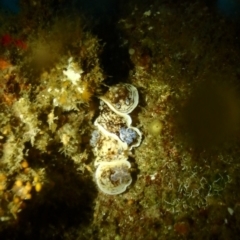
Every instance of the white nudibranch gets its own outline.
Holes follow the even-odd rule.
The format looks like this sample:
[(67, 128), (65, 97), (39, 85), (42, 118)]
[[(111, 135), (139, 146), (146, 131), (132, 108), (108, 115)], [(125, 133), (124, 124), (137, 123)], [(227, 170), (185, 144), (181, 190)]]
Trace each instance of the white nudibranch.
[(109, 107), (112, 110), (116, 113), (120, 115), (125, 115), (130, 113), (135, 109), (138, 104), (139, 100), (139, 97), (137, 89), (133, 85), (129, 84), (118, 84), (114, 86), (110, 88), (110, 89), (104, 96), (100, 97)]
[(118, 194), (123, 193), (126, 189), (131, 183), (132, 182), (132, 178), (129, 170), (130, 170), (131, 166), (130, 162), (126, 161), (114, 161), (112, 162), (102, 162), (98, 167), (95, 174), (96, 180), (96, 182), (98, 186), (101, 191), (107, 194), (114, 195)]
[(135, 109), (138, 104), (139, 98), (137, 89), (132, 84), (117, 84), (117, 85), (110, 87), (108, 92), (103, 96), (100, 97), (101, 101), (99, 106), (100, 112), (98, 117), (94, 123), (97, 129), (93, 131), (91, 141), (90, 139), (90, 144), (93, 148), (93, 152), (95, 156), (95, 160), (94, 164), (96, 168), (95, 176), (95, 180), (99, 189), (106, 194), (114, 195), (123, 193), (132, 182), (132, 178), (130, 173), (131, 165), (128, 159), (128, 155), (133, 147), (138, 147), (142, 140), (142, 134), (138, 128), (131, 126), (132, 120), (129, 114)]

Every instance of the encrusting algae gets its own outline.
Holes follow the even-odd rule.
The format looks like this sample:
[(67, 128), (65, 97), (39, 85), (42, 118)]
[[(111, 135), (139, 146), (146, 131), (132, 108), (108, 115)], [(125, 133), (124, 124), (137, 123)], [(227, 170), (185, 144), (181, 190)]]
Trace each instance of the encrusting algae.
[[(88, 150), (83, 147), (85, 143), (83, 137), (88, 129), (91, 129), (94, 107), (91, 102), (94, 95), (98, 92), (103, 76), (99, 63), (98, 57), (100, 50), (98, 39), (89, 33), (84, 31), (80, 23), (80, 18), (70, 18), (54, 19), (46, 26), (40, 24), (36, 25), (37, 18), (33, 17), (27, 26), (32, 29), (25, 29), (28, 35), (25, 41), (28, 47), (16, 50), (16, 46), (2, 41), (0, 48), (0, 83), (1, 87), (0, 92), (1, 103), (0, 120), (0, 142), (1, 146), (0, 175), (0, 224), (8, 225), (17, 220), (22, 210), (33, 204), (42, 204), (44, 198), (58, 185), (59, 174), (54, 171), (52, 166), (56, 164), (67, 165), (63, 176), (72, 171), (72, 167), (83, 173), (87, 168), (85, 161), (88, 159)], [(2, 27), (0, 34), (4, 34), (9, 26)], [(10, 25), (14, 26), (19, 24), (10, 21)], [(25, 21), (27, 16), (22, 16), (21, 21)], [(56, 193), (56, 198), (60, 197)]]

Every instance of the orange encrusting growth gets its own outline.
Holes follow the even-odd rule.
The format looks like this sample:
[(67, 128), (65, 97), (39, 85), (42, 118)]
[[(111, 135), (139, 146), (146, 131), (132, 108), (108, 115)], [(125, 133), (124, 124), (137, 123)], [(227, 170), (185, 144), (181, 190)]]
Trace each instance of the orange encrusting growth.
[(89, 88), (89, 84), (86, 82), (84, 82), (82, 88), (81, 99), (82, 97), (83, 101), (88, 102), (92, 96), (92, 93), (90, 89)]
[(3, 70), (12, 66), (12, 64), (8, 61), (4, 59), (0, 58), (0, 70)]

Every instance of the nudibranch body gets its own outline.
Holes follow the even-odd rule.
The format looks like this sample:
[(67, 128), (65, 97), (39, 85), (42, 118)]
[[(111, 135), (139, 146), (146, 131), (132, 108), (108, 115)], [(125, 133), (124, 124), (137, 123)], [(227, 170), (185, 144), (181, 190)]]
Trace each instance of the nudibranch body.
[(132, 178), (130, 172), (131, 165), (129, 161), (115, 161), (111, 162), (104, 162), (98, 166), (98, 167), (95, 174), (96, 180), (96, 182), (100, 190), (107, 194), (112, 195), (120, 194), (121, 193), (125, 191), (127, 187), (131, 184), (132, 180)]
[(101, 99), (99, 110), (100, 108), (100, 113), (94, 124), (98, 130), (93, 130), (91, 141), (90, 139), (90, 144), (93, 148), (93, 152), (95, 156), (95, 160), (94, 164), (96, 168), (95, 178), (98, 188), (104, 193), (112, 195), (123, 193), (132, 182), (132, 178), (130, 173), (131, 165), (128, 160), (128, 156), (133, 147), (137, 147), (140, 145), (142, 138), (142, 134), (138, 128), (131, 126), (132, 120), (129, 115), (136, 107), (138, 105), (139, 97), (137, 89), (132, 84), (118, 84), (109, 88), (108, 92), (103, 96), (99, 98)]
[(133, 85), (129, 84), (118, 84), (110, 88), (110, 91), (107, 92), (104, 96), (100, 97), (109, 107), (109, 108), (115, 112), (120, 115), (125, 115), (130, 113), (135, 109), (138, 104), (139, 100), (139, 97), (137, 89)]

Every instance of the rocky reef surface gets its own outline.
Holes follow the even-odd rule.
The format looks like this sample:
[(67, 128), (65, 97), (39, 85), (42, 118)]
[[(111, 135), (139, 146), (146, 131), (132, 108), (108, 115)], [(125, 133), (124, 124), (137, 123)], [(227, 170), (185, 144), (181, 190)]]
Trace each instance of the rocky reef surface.
[[(94, 21), (93, 15), (81, 8), (72, 12), (68, 5), (74, 6), (76, 1), (29, 1), (21, 0), (19, 4), (20, 12), (12, 14), (1, 10), (0, 24), (0, 239), (94, 239), (111, 240), (150, 239), (239, 239), (239, 207), (240, 131), (239, 52), (238, 19), (226, 17), (212, 4), (188, 1), (116, 1), (118, 6), (113, 16), (104, 16), (104, 20)], [(126, 89), (133, 87), (133, 95), (138, 91), (137, 104), (129, 112), (127, 108), (133, 99)], [(114, 156), (114, 164), (108, 162)]]

